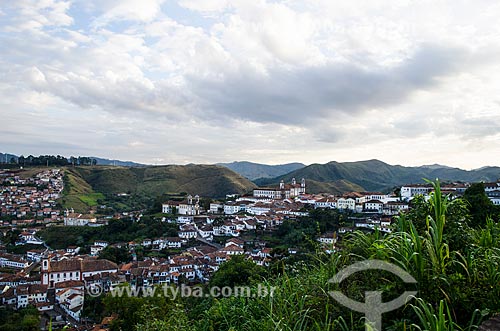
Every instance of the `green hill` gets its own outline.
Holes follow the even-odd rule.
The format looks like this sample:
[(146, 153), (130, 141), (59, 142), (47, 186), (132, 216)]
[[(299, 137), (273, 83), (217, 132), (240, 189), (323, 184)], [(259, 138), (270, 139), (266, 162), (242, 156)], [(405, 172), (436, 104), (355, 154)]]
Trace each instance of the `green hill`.
[[(294, 177), (298, 179), (305, 178), (308, 182), (308, 191), (314, 193), (321, 192), (330, 192), (334, 193), (341, 192), (352, 191), (351, 187), (356, 187), (370, 191), (386, 191), (396, 186), (414, 183), (424, 183), (423, 178), (433, 179), (438, 178), (444, 181), (464, 181), (468, 182), (489, 181), (494, 181), (500, 178), (500, 167), (485, 167), (480, 169), (468, 171), (456, 168), (435, 165), (431, 166), (413, 167), (406, 167), (398, 165), (390, 165), (378, 160), (366, 160), (368, 161), (350, 162), (341, 163), (333, 161), (326, 164), (314, 164), (278, 177), (271, 179), (261, 179), (254, 181), (258, 185), (264, 185), (277, 184), (281, 180), (288, 182)], [(321, 191), (325, 188), (330, 188), (329, 190)], [(319, 186), (318, 182), (323, 184)]]
[(228, 169), (220, 166), (206, 165), (166, 165), (168, 166), (132, 167), (78, 167), (68, 170), (72, 173), (76, 174), (91, 186), (94, 191), (105, 193), (142, 193), (154, 195), (160, 195), (166, 193), (172, 193), (187, 192), (191, 194), (197, 194), (204, 197), (223, 197), (227, 194), (236, 193), (240, 194), (248, 192), (255, 187), (253, 183)]
[(218, 198), (235, 193), (242, 194), (251, 191), (255, 186), (254, 184), (240, 175), (224, 167), (212, 165), (168, 165), (166, 166), (132, 167), (98, 166), (92, 167), (69, 167), (65, 169), (65, 177), (66, 187), (62, 205), (66, 208), (72, 207), (76, 210), (83, 211), (95, 205), (98, 199), (106, 195), (115, 195), (119, 193), (126, 193), (134, 195), (146, 196), (152, 199), (164, 194), (171, 194), (185, 192), (193, 195), (197, 194), (203, 197)]

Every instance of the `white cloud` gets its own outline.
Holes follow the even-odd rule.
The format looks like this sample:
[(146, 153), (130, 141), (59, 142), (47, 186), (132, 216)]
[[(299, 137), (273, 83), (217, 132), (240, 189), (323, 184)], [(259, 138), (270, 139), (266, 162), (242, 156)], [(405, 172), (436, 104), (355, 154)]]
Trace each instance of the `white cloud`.
[(4, 30), (20, 32), (22, 31), (39, 30), (45, 27), (56, 26), (70, 26), (73, 22), (73, 18), (67, 13), (71, 5), (70, 1), (60, 0), (45, 0), (41, 1), (35, 0), (21, 0), (17, 1), (6, 1), (6, 6), (7, 10), (14, 10), (17, 15), (6, 20), (11, 24), (4, 26)]
[(150, 22), (160, 14), (161, 10), (161, 5), (167, 0), (108, 0), (104, 1), (99, 1), (95, 3), (96, 9), (100, 7), (104, 9), (104, 12), (92, 22), (92, 26), (99, 27), (105, 26), (116, 21), (127, 21)]
[[(12, 152), (35, 153), (50, 149), (54, 153), (79, 149), (92, 154), (145, 162), (215, 162), (239, 159), (278, 163), (290, 161), (320, 162), (378, 158), (395, 163), (445, 163), (474, 168), (488, 158), (490, 163), (500, 163), (497, 140), (500, 130), (499, 61), (496, 55), (500, 49), (498, 17), (500, 4), (484, 1), (477, 3), (446, 1), (365, 1), (359, 2), (234, 0), (179, 1), (177, 11), (162, 0), (42, 1), (3, 1), (0, 16), (0, 115), (3, 119), (2, 144)], [(78, 147), (83, 140), (87, 146)], [(21, 131), (19, 123), (26, 123)]]

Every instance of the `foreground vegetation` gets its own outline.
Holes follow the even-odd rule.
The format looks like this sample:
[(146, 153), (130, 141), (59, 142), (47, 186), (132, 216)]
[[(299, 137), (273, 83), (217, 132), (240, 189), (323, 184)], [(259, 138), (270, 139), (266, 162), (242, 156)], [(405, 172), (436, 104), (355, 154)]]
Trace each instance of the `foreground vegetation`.
[[(291, 264), (284, 262), (277, 264), (264, 275), (261, 270), (251, 270), (238, 259), (233, 259), (222, 266), (218, 273), (225, 273), (223, 278), (216, 274), (217, 285), (248, 285), (256, 289), (260, 285), (275, 286), (274, 296), (213, 298), (190, 298), (172, 299), (157, 297), (114, 298), (110, 296), (95, 304), (104, 306), (103, 314), (119, 313), (119, 317), (111, 328), (115, 330), (321, 330), (365, 330), (363, 316), (340, 305), (329, 296), (328, 291), (339, 290), (353, 299), (364, 303), (364, 291), (382, 290), (384, 302), (394, 299), (406, 290), (417, 290), (417, 297), (398, 310), (383, 315), (383, 330), (475, 330), (483, 318), (500, 311), (500, 225), (488, 218), (481, 223), (475, 223), (469, 213), (471, 209), (464, 200), (450, 200), (442, 195), (436, 182), (435, 192), (429, 202), (421, 201), (411, 213), (399, 217), (396, 231), (384, 236), (379, 233), (368, 234), (359, 232), (354, 233), (344, 240), (342, 251), (328, 256), (318, 250), (302, 261)], [(357, 261), (367, 259), (377, 259), (395, 264), (413, 276), (417, 281), (416, 285), (405, 284), (398, 278), (384, 271), (357, 272), (339, 284), (333, 284), (328, 281), (341, 270)], [(248, 270), (246, 277), (237, 277), (239, 270)]]

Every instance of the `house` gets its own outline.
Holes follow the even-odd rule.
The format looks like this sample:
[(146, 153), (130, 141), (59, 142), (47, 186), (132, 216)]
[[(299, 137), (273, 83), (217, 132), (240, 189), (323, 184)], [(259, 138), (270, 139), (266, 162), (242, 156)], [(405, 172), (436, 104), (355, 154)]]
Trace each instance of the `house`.
[(89, 253), (93, 256), (97, 256), (103, 249), (104, 251), (104, 247), (102, 246), (96, 245), (92, 245), (90, 248), (91, 252)]
[(186, 239), (197, 238), (198, 234), (198, 232), (195, 226), (191, 225), (187, 224), (189, 225), (185, 225), (181, 226), (179, 231), (178, 234), (179, 237), (182, 238)]
[(398, 215), (401, 211), (406, 211), (410, 208), (409, 207), (408, 203), (404, 202), (389, 202), (383, 206), (383, 214), (386, 215)]
[(222, 204), (218, 203), (210, 203), (210, 206), (209, 213), (217, 214), (221, 213), (224, 208), (224, 206)]
[(56, 292), (55, 299), (56, 301), (65, 312), (74, 319), (80, 321), (81, 313), (83, 309), (84, 301), (84, 294), (82, 290), (75, 288), (66, 288)]
[(337, 207), (337, 200), (334, 198), (330, 198), (326, 197), (315, 201), (314, 206), (316, 208), (323, 208), (336, 209)]
[(229, 215), (235, 214), (239, 212), (240, 210), (240, 205), (235, 202), (230, 202), (225, 204), (224, 205), (224, 214)]
[(15, 291), (17, 298), (17, 309), (23, 308), (27, 307), (29, 303), (28, 299), (29, 295), (29, 289), (25, 286), (18, 286), (15, 290)]
[(31, 261), (38, 262), (41, 260), (43, 255), (45, 251), (45, 249), (35, 249), (27, 251), (26, 256), (27, 260)]
[(213, 237), (213, 231), (214, 233), (213, 226), (211, 225), (205, 224), (198, 228), (198, 232), (202, 238), (209, 238)]
[(243, 249), (244, 247), (244, 241), (238, 238), (232, 238), (228, 240), (227, 240), (225, 244), (225, 247), (232, 246), (230, 245), (235, 245)]
[(320, 236), (317, 240), (322, 243), (329, 245), (332, 245), (336, 243), (337, 241), (337, 233), (335, 232), (330, 232)]
[(97, 220), (95, 216), (93, 215), (86, 215), (79, 213), (77, 213), (66, 211), (63, 219), (64, 221), (64, 225), (67, 226), (85, 226), (89, 224), (90, 223), (95, 223)]
[(264, 204), (266, 203), (259, 202), (252, 206), (251, 206), (247, 209), (248, 213), (255, 215), (262, 215), (267, 213), (271, 210), (271, 206), (268, 204)]
[(100, 240), (96, 241), (94, 243), (95, 246), (100, 246), (104, 248), (108, 246), (110, 244), (106, 241)]
[(169, 248), (181, 248), (182, 244), (182, 239), (177, 237), (170, 237), (166, 238), (166, 243)]
[(366, 202), (365, 201), (363, 210), (366, 212), (373, 212), (382, 213), (383, 208), (384, 204), (382, 201), (378, 200), (370, 200)]
[(78, 254), (79, 250), (80, 252), (80, 247), (76, 246), (68, 246), (66, 249), (66, 253), (71, 254)]
[(228, 255), (239, 255), (244, 254), (244, 250), (243, 248), (239, 246), (234, 244), (229, 244), (231, 245), (226, 246), (223, 248), (218, 250), (218, 252), (224, 253)]
[(432, 185), (428, 184), (418, 184), (414, 185), (406, 185), (401, 187), (401, 189), (400, 193), (402, 198), (404, 198), (408, 199), (413, 197), (417, 195), (427, 195), (433, 190)]
[(350, 197), (344, 198), (346, 197), (342, 197), (337, 200), (337, 209), (346, 210), (355, 210), (356, 206), (356, 201), (354, 198)]
[(10, 268), (17, 269), (23, 269), (29, 266), (30, 263), (22, 258), (22, 257), (17, 255), (5, 253), (0, 253), (0, 267)]

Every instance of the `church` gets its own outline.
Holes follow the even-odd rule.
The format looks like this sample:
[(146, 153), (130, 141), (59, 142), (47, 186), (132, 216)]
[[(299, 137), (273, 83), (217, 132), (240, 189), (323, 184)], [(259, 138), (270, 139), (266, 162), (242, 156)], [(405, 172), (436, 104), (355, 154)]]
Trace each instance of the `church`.
[(58, 282), (73, 281), (85, 281), (86, 278), (96, 275), (115, 273), (118, 271), (118, 266), (114, 263), (108, 260), (103, 259), (85, 258), (76, 258), (56, 260), (52, 260), (47, 257), (43, 257), (42, 261), (41, 276), (41, 281), (42, 285), (47, 285), (50, 287), (54, 287)]
[(291, 184), (285, 184), (283, 180), (280, 183), (278, 188), (257, 188), (253, 190), (253, 197), (258, 198), (281, 199), (286, 199), (299, 196), (306, 193), (306, 183), (303, 177), (299, 185), (293, 177)]

